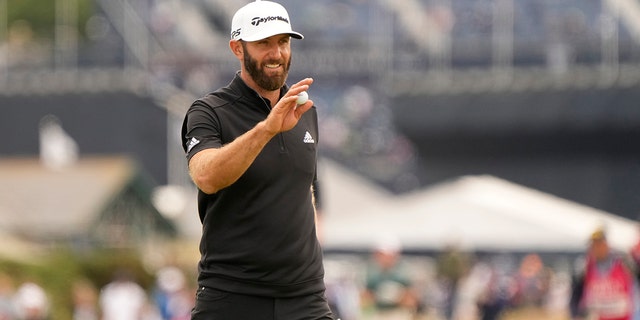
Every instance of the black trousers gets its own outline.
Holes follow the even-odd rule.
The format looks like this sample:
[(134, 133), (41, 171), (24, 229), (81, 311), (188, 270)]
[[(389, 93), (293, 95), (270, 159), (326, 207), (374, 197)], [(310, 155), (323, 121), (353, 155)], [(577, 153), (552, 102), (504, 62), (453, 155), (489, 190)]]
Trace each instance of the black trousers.
[(191, 320), (335, 320), (329, 307), (328, 302), (323, 292), (305, 296), (290, 298), (274, 298), (253, 296), (231, 293), (204, 287), (200, 287), (196, 294), (196, 302), (191, 314)]

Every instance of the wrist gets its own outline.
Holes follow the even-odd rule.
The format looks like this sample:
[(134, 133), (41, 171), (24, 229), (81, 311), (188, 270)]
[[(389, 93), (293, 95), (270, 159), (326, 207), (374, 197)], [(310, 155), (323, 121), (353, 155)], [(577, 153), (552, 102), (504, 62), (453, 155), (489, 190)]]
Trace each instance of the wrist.
[(259, 136), (266, 138), (266, 140), (269, 140), (279, 133), (275, 130), (270, 129), (266, 122), (266, 120), (263, 121), (259, 122), (255, 127), (256, 134)]

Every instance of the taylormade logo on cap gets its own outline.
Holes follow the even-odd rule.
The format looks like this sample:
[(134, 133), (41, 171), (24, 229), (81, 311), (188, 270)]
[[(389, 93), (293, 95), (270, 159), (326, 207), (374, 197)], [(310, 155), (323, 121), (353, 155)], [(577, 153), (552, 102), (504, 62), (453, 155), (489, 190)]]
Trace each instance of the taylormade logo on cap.
[(289, 24), (289, 20), (286, 18), (279, 16), (270, 16), (266, 17), (256, 17), (251, 20), (251, 24), (255, 26), (257, 26), (262, 22), (266, 22), (275, 20), (279, 20)]
[(289, 15), (285, 8), (281, 5), (275, 2), (258, 0), (250, 3), (239, 9), (232, 18), (231, 39), (235, 40), (254, 41), (264, 39), (279, 34), (288, 34), (297, 39), (304, 39), (303, 35), (292, 30)]

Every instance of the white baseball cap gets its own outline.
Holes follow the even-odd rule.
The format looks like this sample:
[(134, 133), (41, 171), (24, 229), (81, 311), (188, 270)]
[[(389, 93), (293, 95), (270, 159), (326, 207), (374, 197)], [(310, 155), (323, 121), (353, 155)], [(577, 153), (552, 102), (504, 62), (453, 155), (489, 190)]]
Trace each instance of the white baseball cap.
[(288, 13), (282, 5), (274, 2), (257, 0), (246, 5), (239, 9), (232, 18), (231, 36), (231, 40), (257, 41), (279, 34), (290, 34), (292, 38), (303, 39), (303, 35), (292, 30)]

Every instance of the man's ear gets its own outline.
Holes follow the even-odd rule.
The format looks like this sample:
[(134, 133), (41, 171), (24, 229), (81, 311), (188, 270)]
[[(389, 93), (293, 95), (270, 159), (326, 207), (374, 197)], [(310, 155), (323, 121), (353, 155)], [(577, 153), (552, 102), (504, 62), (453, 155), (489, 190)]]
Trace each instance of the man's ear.
[(243, 50), (244, 50), (240, 40), (230, 40), (229, 45), (230, 48), (232, 52), (236, 57), (241, 58), (243, 57)]

